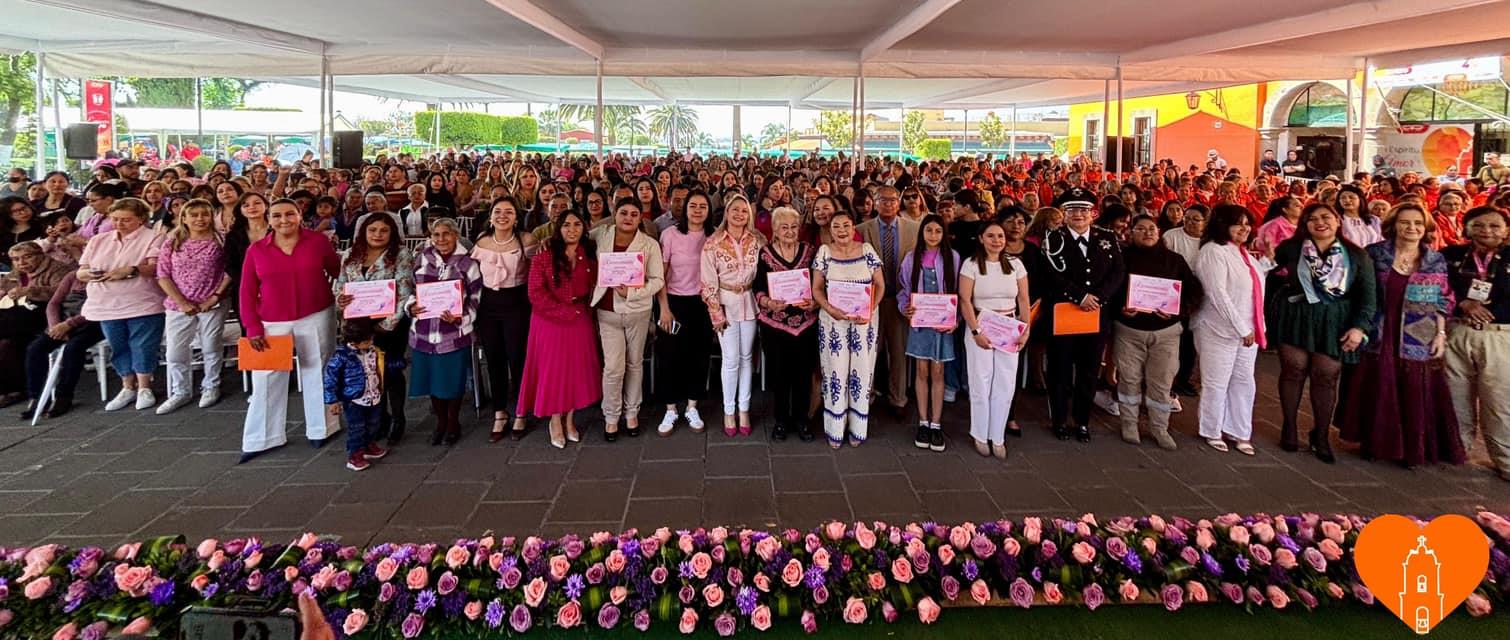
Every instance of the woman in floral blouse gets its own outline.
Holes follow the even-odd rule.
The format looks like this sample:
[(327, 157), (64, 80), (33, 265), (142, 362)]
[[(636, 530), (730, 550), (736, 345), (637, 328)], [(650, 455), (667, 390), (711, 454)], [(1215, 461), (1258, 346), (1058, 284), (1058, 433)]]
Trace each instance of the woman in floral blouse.
[(718, 335), (721, 354), (721, 375), (724, 409), (724, 433), (732, 438), (736, 433), (735, 412), (738, 411), (737, 434), (748, 436), (753, 432), (749, 414), (753, 370), (752, 359), (756, 310), (751, 290), (763, 236), (752, 227), (754, 211), (748, 200), (738, 194), (725, 199), (724, 223), (709, 238), (702, 250), (702, 297), (708, 309), (713, 329)]
[[(333, 286), (337, 306), (343, 311), (354, 299), (343, 292), (346, 284), (356, 282), (394, 280), (396, 301), (404, 300), (414, 294), (414, 258), (412, 252), (404, 246), (402, 237), (389, 216), (370, 216), (365, 219), (354, 234), (352, 245), (342, 256), (341, 270)], [(397, 444), (404, 434), (406, 421), (404, 409), (407, 387), (404, 373), (410, 322), (403, 309), (396, 309), (395, 313), (378, 322), (374, 343), (383, 353), (385, 364), (385, 396), (380, 404), (381, 414), (374, 440), (386, 436), (390, 445)]]
[(791, 271), (800, 272), (811, 283), (810, 271), (815, 251), (812, 245), (799, 240), (803, 226), (800, 214), (790, 207), (779, 207), (772, 212), (773, 241), (760, 250), (753, 286), (760, 332), (775, 397), (775, 422), (772, 439), (785, 440), (789, 431), (795, 429), (802, 441), (811, 441), (815, 436), (807, 410), (809, 393), (817, 361), (817, 307), (811, 296), (801, 300), (784, 300), (771, 296), (770, 274)]

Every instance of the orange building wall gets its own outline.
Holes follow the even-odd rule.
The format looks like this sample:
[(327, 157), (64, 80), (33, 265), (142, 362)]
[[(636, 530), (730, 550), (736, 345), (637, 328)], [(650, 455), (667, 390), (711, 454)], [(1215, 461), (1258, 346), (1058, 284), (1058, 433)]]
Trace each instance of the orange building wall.
[(1182, 168), (1194, 163), (1203, 168), (1209, 149), (1216, 149), (1227, 162), (1229, 167), (1238, 168), (1246, 175), (1251, 175), (1257, 162), (1256, 147), (1258, 137), (1257, 130), (1215, 117), (1207, 113), (1199, 112), (1158, 129), (1155, 141), (1155, 159), (1171, 158)]

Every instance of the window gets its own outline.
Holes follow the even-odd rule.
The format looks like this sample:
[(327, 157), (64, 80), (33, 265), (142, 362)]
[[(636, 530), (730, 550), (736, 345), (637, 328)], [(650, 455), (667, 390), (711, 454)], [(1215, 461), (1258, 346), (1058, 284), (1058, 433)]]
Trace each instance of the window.
[(1427, 593), (1428, 579), (1426, 575), (1421, 575), (1417, 577), (1417, 593)]
[(1133, 130), (1135, 162), (1140, 165), (1148, 166), (1153, 164), (1153, 142), (1154, 116), (1135, 116), (1133, 122)]
[(1099, 119), (1088, 119), (1085, 122), (1084, 132), (1085, 136), (1084, 150), (1086, 155), (1094, 160), (1099, 159), (1101, 155), (1101, 149), (1102, 143), (1100, 131), (1100, 127), (1101, 123)]
[[(1435, 89), (1422, 86), (1414, 87), (1406, 91), (1400, 103), (1398, 119), (1402, 122), (1422, 122), (1490, 119), (1484, 111), (1503, 115), (1510, 114), (1507, 104), (1507, 90), (1503, 85), (1486, 83), (1473, 83), (1464, 90), (1453, 92), (1451, 98), (1437, 92), (1444, 89)], [(1467, 105), (1473, 104), (1479, 109)]]
[(1328, 84), (1322, 83), (1313, 83), (1304, 89), (1293, 102), (1287, 117), (1286, 127), (1345, 127), (1347, 100), (1343, 92)]

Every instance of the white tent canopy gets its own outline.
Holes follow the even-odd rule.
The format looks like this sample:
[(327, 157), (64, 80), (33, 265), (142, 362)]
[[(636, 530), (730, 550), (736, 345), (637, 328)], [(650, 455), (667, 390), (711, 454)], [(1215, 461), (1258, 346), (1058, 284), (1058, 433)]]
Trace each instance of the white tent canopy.
[(1360, 68), (1510, 53), (1510, 2), (1502, 0), (1292, 0), (1155, 3), (1147, 0), (769, 0), (551, 0), (362, 0), (258, 0), (0, 0), (0, 49), (45, 51), (47, 73), (54, 75), (241, 76), (315, 85), (326, 70), (342, 90), (434, 102), (595, 102), (600, 70), (605, 103), (710, 103), (832, 108), (853, 103), (853, 77), (864, 75), (867, 107), (970, 108), (1056, 104), (1099, 98), (1106, 82), (1121, 74), (1126, 95), (1134, 96), (1266, 80), (1351, 77)]

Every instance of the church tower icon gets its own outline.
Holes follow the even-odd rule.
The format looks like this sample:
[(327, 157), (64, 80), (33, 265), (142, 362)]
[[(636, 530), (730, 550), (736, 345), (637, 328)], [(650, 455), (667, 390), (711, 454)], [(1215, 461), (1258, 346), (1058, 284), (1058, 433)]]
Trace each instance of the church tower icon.
[(1403, 578), (1399, 612), (1418, 634), (1425, 634), (1443, 617), (1444, 597), (1440, 589), (1440, 562), (1433, 550), (1426, 546), (1426, 536), (1418, 536), (1416, 546), (1407, 553), (1402, 563)]

